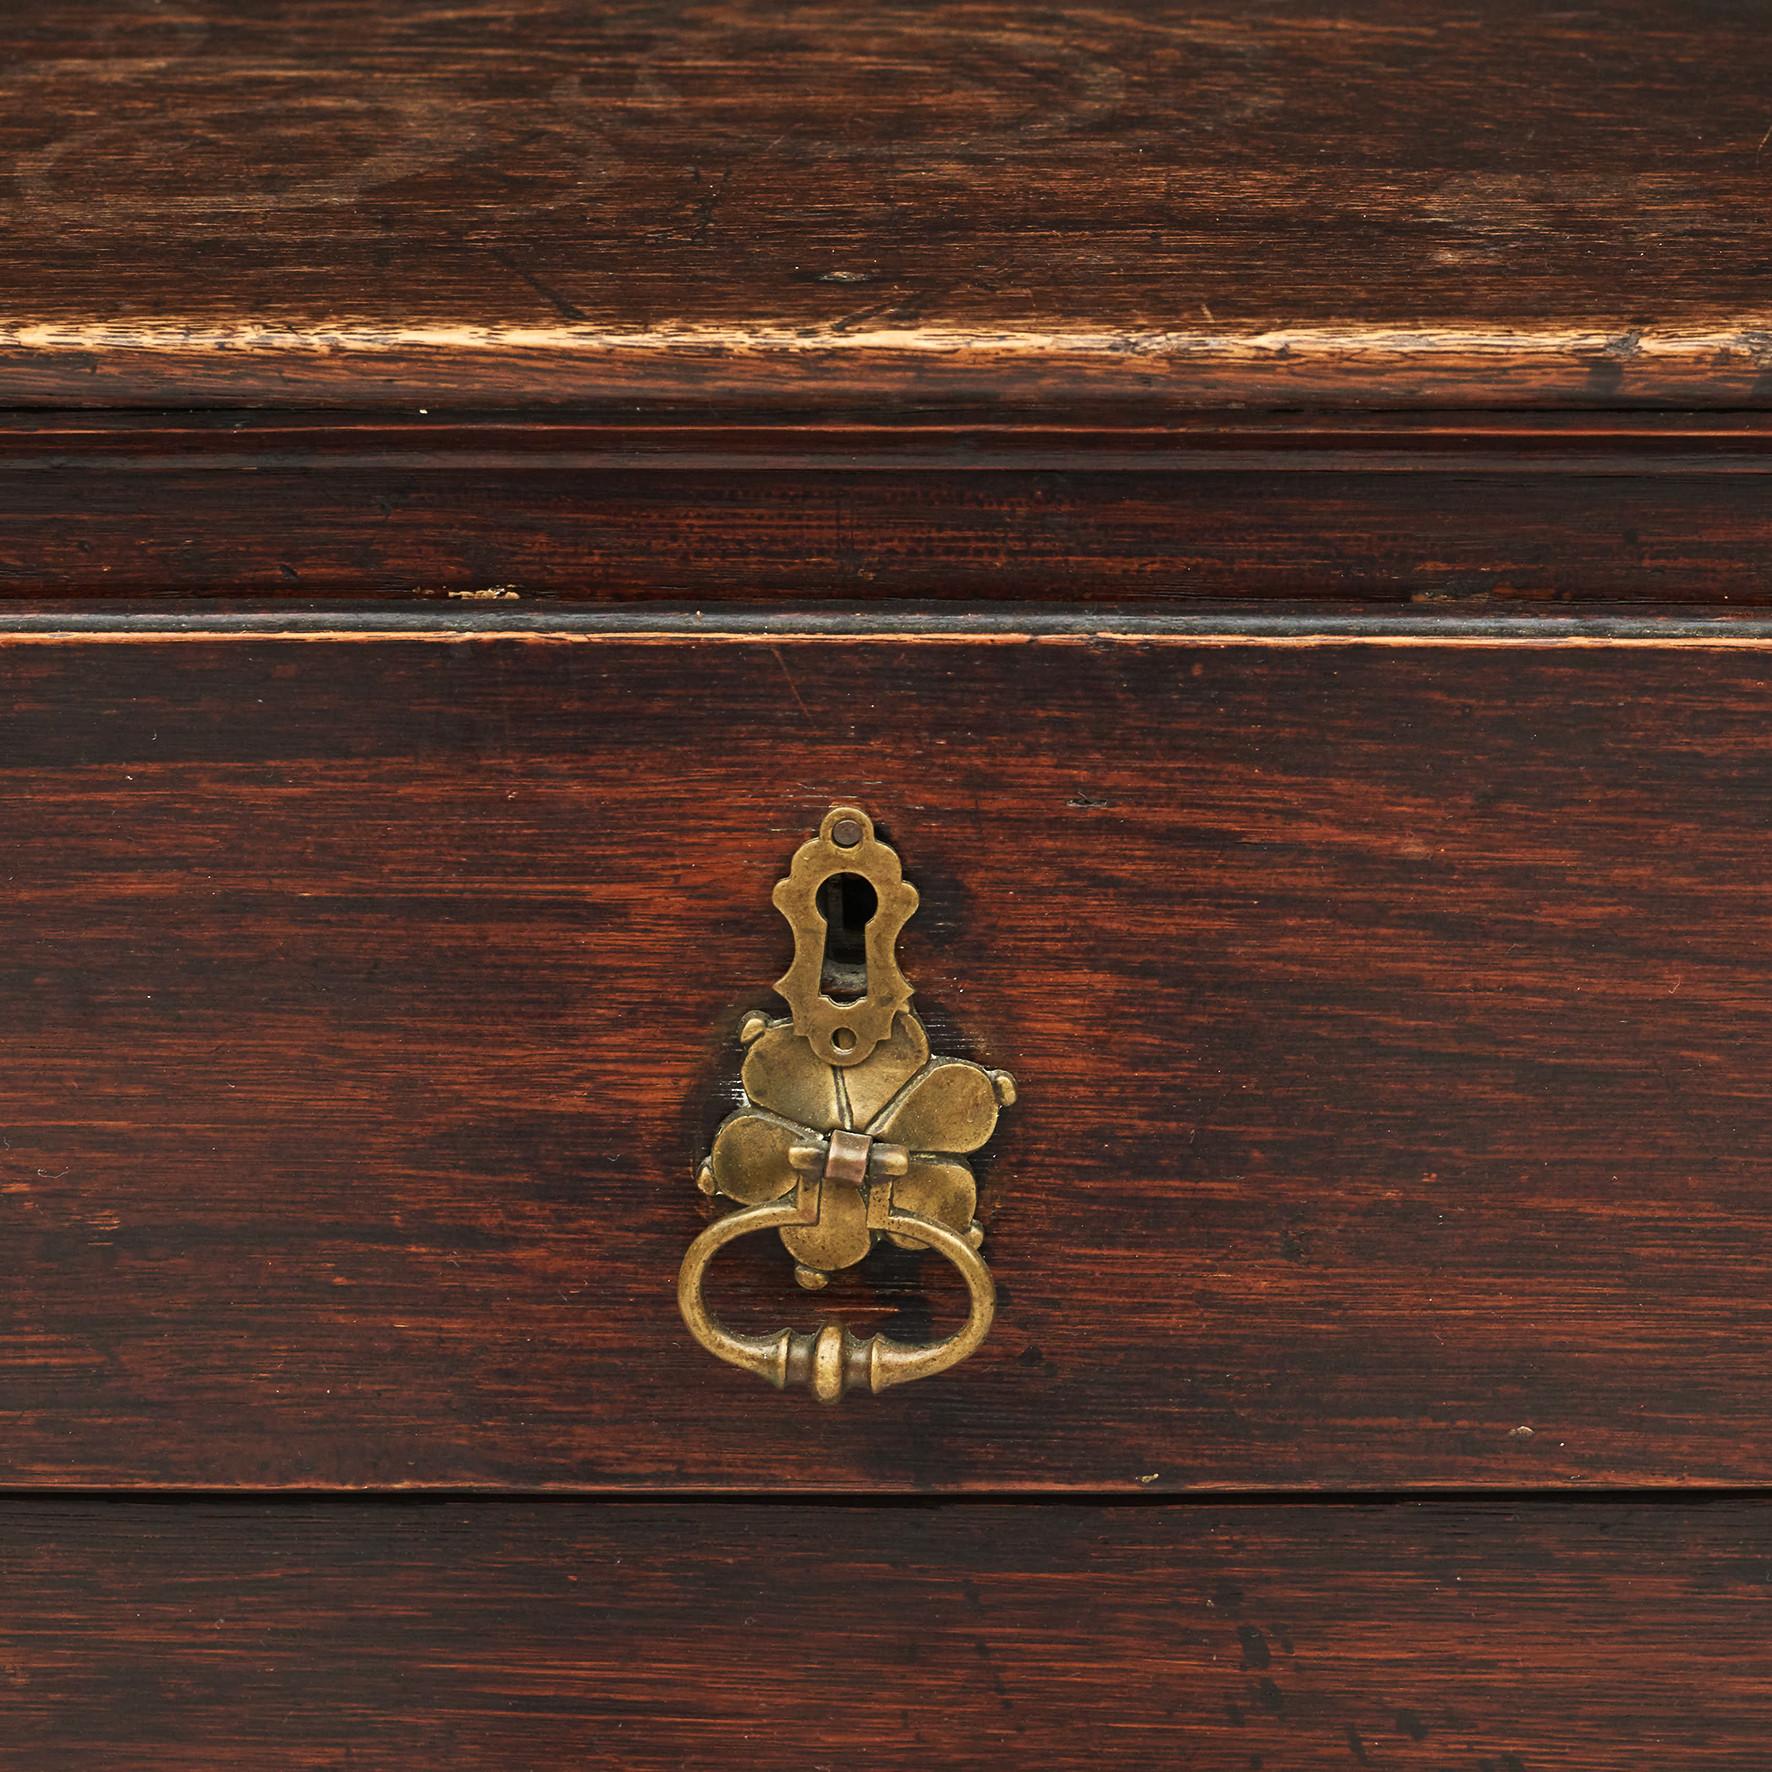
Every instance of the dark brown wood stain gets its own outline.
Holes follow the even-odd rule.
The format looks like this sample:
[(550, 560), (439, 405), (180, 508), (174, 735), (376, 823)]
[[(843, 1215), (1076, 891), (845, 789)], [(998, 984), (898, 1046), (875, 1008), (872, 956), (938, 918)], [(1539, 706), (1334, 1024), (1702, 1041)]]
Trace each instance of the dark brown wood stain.
[[(1772, 1463), (1766, 1349), (1772, 1034), (1762, 977), (1772, 920), (1759, 885), (1772, 828), (1772, 649), (1195, 643), (1083, 636), (924, 640), (837, 638), (12, 642), (0, 650), (0, 781), (6, 790), (6, 942), (0, 950), (0, 1223), (8, 1352), (0, 1367), (0, 1479), (12, 1483), (945, 1490), (1765, 1482)], [(711, 1363), (677, 1323), (671, 1280), (702, 1215), (692, 1164), (730, 1096), (738, 1016), (770, 1001), (787, 942), (768, 889), (834, 795), (855, 796), (886, 824), (924, 898), (903, 953), (938, 1043), (1012, 1067), (1024, 1090), (985, 1166), (984, 1214), (1003, 1303), (987, 1348), (950, 1379), (825, 1412)], [(910, 1258), (872, 1263), (825, 1297), (858, 1321), (926, 1325), (950, 1305)], [(722, 1278), (724, 1303), (760, 1327), (820, 1312), (761, 1245)]]
[(14, 1502), (0, 1519), (0, 1692), (5, 1764), (22, 1772), (81, 1765), (280, 1772), (314, 1769), (581, 1767), (637, 1772), (1001, 1766), (1338, 1772), (1360, 1765), (1428, 1772), (1614, 1772), (1623, 1765), (1759, 1772), (1772, 1722), (1772, 1529), (1764, 1502), (1684, 1507), (858, 1507), (503, 1505), (160, 1506)]
[(1598, 601), (1756, 606), (1772, 599), (1772, 433), (1754, 416), (1617, 415), (1561, 422), (1451, 414), (1375, 421), (1240, 417), (1138, 430), (917, 424), (807, 427), (350, 417), (14, 418), (0, 423), (0, 600), (148, 597), (211, 603), (249, 597), (548, 601), (879, 602), (894, 599), (1088, 603), (1300, 598), (1433, 607), (1491, 598), (1527, 610)]
[[(525, 0), (67, 0), (0, 23), (0, 1491), (0, 1766), (38, 1769), (1195, 1767), (1202, 1772), (1760, 1772), (1768, 1729), (1772, 1067), (1772, 653), (1765, 235), (1772, 47), (1754, 5), (1279, 0), (1254, 8)], [(825, 1411), (716, 1366), (677, 1323), (672, 1276), (705, 1211), (690, 1174), (733, 1089), (733, 1032), (785, 959), (768, 887), (833, 797), (877, 814), (924, 896), (904, 954), (937, 1045), (1012, 1067), (1023, 1088), (980, 1177), (1001, 1312), (983, 1352), (943, 1381)], [(759, 1326), (823, 1315), (926, 1336), (956, 1302), (913, 1256), (884, 1256), (811, 1301), (762, 1245), (717, 1275), (720, 1307)]]

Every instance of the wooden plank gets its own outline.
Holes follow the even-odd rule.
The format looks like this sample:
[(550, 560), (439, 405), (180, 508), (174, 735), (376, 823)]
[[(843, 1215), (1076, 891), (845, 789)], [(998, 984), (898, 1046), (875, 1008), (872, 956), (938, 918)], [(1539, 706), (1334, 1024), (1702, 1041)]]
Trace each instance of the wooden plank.
[[(5, 941), (0, 946), (0, 1480), (11, 1484), (953, 1489), (1760, 1483), (1772, 1476), (1771, 1199), (1772, 649), (1761, 639), (1620, 644), (1076, 634), (479, 638), (443, 639), (17, 637), (0, 646)], [(704, 1209), (690, 1176), (732, 1089), (734, 1028), (783, 968), (787, 932), (767, 898), (797, 841), (835, 796), (856, 796), (890, 827), (923, 898), (903, 953), (938, 1046), (1012, 1067), (1023, 1091), (981, 1170), (1000, 1318), (982, 1353), (951, 1377), (825, 1411), (713, 1364), (677, 1323), (672, 1278)], [(759, 1329), (824, 1313), (926, 1333), (952, 1303), (914, 1260), (875, 1259), (813, 1302), (761, 1246), (734, 1262), (721, 1303)]]
[(1763, 144), (1769, 48), (1757, 14), (1727, 0), (1623, 0), (1594, 16), (1516, 4), (1425, 8), (1408, 0), (1222, 9), (1064, 4), (1035, 13), (976, 0), (932, 10), (865, 4), (580, 7), (561, 0), (425, 0), (392, 8), (277, 0), (169, 14), (144, 0), (84, 0), (9, 13), (0, 40), (0, 226), (11, 244), (0, 279), (0, 400), (9, 406), (645, 403), (657, 409), (1101, 402), (1142, 412), (1266, 404), (1766, 404)]
[(569, 419), (471, 422), (334, 415), (325, 420), (16, 416), (0, 422), (0, 598), (482, 598), (577, 603), (641, 599), (1181, 602), (1291, 597), (1435, 606), (1487, 597), (1533, 608), (1592, 601), (1761, 605), (1772, 577), (1772, 433), (1759, 418), (1622, 415), (1535, 425), (1516, 418), (1412, 415), (1366, 426), (1296, 417), (1116, 431), (1077, 427), (598, 425)]
[(238, 1506), (11, 1502), (0, 1515), (0, 1753), (20, 1772), (80, 1764), (267, 1772), (345, 1766), (657, 1768), (986, 1765), (1029, 1754), (1047, 1768), (1188, 1766), (1200, 1772), (1342, 1772), (1354, 1765), (1418, 1772), (1607, 1772), (1638, 1763), (1699, 1772), (1758, 1772), (1772, 1725), (1772, 1522), (1764, 1502), (1701, 1506), (942, 1507), (406, 1505)]

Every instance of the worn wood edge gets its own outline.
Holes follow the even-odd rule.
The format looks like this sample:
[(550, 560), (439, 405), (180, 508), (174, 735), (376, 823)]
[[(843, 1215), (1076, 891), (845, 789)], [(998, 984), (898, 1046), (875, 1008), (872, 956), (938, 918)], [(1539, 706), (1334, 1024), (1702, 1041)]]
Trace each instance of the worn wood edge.
[(191, 403), (356, 406), (398, 396), (422, 401), (670, 404), (833, 407), (862, 398), (1001, 397), (1015, 405), (1107, 395), (1141, 411), (1329, 399), (1352, 406), (1565, 406), (1607, 409), (1659, 404), (1767, 407), (1772, 337), (1751, 315), (1682, 328), (1318, 326), (1241, 332), (1185, 328), (813, 328), (769, 321), (624, 330), (583, 323), (548, 326), (322, 319), (273, 325), (168, 323), (144, 317), (85, 323), (22, 319), (0, 327), (0, 404), (94, 406)]
[(1440, 613), (1199, 612), (1006, 606), (968, 609), (706, 610), (681, 606), (514, 609), (470, 601), (445, 608), (289, 609), (191, 606), (143, 610), (105, 607), (0, 609), (0, 644), (393, 641), (450, 644), (496, 641), (661, 643), (802, 644), (834, 641), (893, 644), (1164, 644), (1295, 648), (1348, 646), (1560, 649), (1602, 648), (1756, 650), (1772, 648), (1772, 615), (1695, 615), (1685, 612), (1597, 615), (1456, 615)]

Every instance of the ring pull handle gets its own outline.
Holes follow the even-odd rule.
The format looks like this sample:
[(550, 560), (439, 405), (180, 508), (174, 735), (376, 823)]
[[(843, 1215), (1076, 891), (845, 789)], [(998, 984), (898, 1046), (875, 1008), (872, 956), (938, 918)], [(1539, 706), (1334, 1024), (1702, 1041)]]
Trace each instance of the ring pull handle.
[[(776, 1385), (804, 1384), (824, 1403), (857, 1388), (873, 1392), (945, 1371), (975, 1351), (991, 1328), (997, 1294), (980, 1249), (976, 1183), (967, 1158), (991, 1137), (1001, 1108), (1016, 1100), (1012, 1076), (962, 1059), (933, 1055), (896, 957), (897, 936), (918, 902), (893, 853), (858, 807), (836, 806), (798, 853), (773, 898), (795, 932), (795, 961), (776, 987), (791, 1007), (785, 1019), (753, 1011), (740, 1027), (743, 1105), (722, 1123), (696, 1177), (704, 1194), (734, 1199), (743, 1208), (710, 1223), (688, 1246), (678, 1278), (678, 1303), (689, 1332), (709, 1352)], [(880, 1238), (937, 1252), (957, 1269), (968, 1291), (965, 1325), (943, 1340), (913, 1345), (885, 1335), (858, 1337), (837, 1321), (810, 1332), (744, 1333), (719, 1322), (702, 1297), (706, 1271), (719, 1250), (745, 1236), (770, 1229), (780, 1233), (802, 1287), (820, 1291), (834, 1274), (864, 1260)], [(858, 901), (866, 907), (861, 928), (837, 928), (844, 905)], [(859, 880), (867, 893), (834, 895), (831, 885)]]
[(943, 1372), (971, 1354), (987, 1335), (995, 1313), (995, 1286), (987, 1266), (974, 1245), (944, 1226), (911, 1213), (887, 1212), (882, 1228), (942, 1253), (959, 1271), (970, 1295), (967, 1322), (953, 1335), (929, 1344), (909, 1344), (885, 1335), (857, 1337), (844, 1325), (830, 1320), (810, 1334), (783, 1328), (768, 1334), (747, 1334), (729, 1328), (710, 1312), (702, 1295), (703, 1277), (718, 1250), (751, 1233), (807, 1222), (797, 1200), (742, 1209), (713, 1222), (691, 1243), (680, 1269), (678, 1288), (679, 1308), (694, 1338), (716, 1357), (767, 1380), (779, 1390), (804, 1383), (821, 1402), (832, 1403), (854, 1388), (877, 1393), (892, 1386)]

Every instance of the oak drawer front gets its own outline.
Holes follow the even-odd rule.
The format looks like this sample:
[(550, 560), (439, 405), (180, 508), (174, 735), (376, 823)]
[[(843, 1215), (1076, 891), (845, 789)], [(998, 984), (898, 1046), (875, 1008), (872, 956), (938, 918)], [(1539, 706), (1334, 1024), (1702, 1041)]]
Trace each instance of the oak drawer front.
[(357, 1503), (222, 1506), (13, 1501), (0, 1510), (5, 1763), (12, 1769), (114, 1765), (272, 1769), (551, 1766), (645, 1769), (986, 1766), (1036, 1745), (1041, 1766), (1251, 1768), (1613, 1772), (1622, 1765), (1742, 1772), (1761, 1766), (1770, 1729), (1772, 1524), (1766, 1504), (1509, 1506), (955, 1506), (929, 1510), (821, 1506)]
[[(5, 936), (0, 958), (0, 1476), (5, 1484), (958, 1489), (1765, 1481), (1771, 1468), (1772, 1248), (1772, 652), (1755, 645), (1325, 642), (1319, 634), (551, 635), (62, 637), (0, 644)], [(705, 1218), (693, 1166), (731, 1098), (735, 1032), (788, 957), (768, 891), (810, 823), (851, 795), (882, 819), (923, 897), (901, 945), (932, 1037), (1013, 1067), (1023, 1093), (979, 1169), (999, 1312), (984, 1349), (942, 1380), (825, 1410), (712, 1363), (686, 1336), (671, 1299), (677, 1262)], [(815, 1302), (795, 1293), (782, 1252), (757, 1249), (722, 1278), (721, 1308), (760, 1327), (826, 1315), (926, 1330), (955, 1300), (914, 1256), (873, 1260)]]

